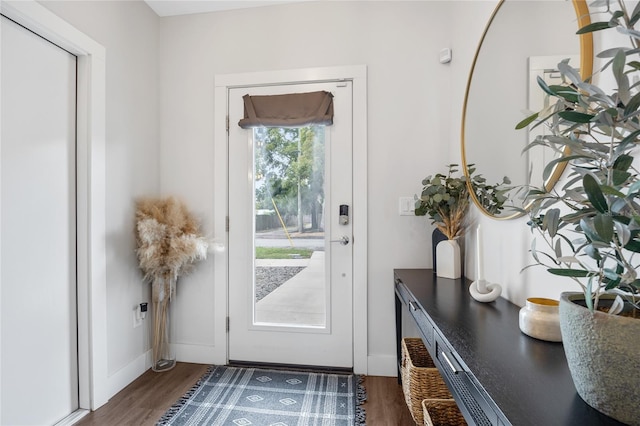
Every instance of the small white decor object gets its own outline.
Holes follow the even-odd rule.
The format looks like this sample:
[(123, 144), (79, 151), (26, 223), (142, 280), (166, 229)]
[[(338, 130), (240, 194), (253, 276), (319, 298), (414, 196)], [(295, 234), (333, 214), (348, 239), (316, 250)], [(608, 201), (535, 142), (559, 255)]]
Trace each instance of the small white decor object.
[(437, 264), (436, 269), (436, 275), (443, 278), (456, 279), (461, 277), (461, 258), (460, 247), (457, 241), (455, 239), (451, 240), (445, 240), (440, 242), (436, 247), (436, 260)]
[(470, 294), (476, 301), (483, 302), (491, 302), (496, 300), (500, 296), (502, 288), (499, 284), (489, 283), (484, 279), (483, 262), (482, 234), (481, 225), (478, 225), (477, 230), (476, 247), (477, 279), (470, 285), (469, 290)]
[(528, 336), (542, 340), (553, 342), (562, 342), (559, 317), (559, 301), (545, 298), (528, 298), (524, 307), (522, 307), (519, 313), (519, 326), (521, 331)]

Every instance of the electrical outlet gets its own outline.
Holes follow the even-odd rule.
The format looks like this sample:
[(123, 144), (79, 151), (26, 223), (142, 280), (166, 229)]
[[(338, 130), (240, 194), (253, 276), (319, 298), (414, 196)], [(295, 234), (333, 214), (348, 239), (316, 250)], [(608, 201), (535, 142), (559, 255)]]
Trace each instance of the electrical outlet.
[(415, 201), (413, 197), (399, 197), (399, 215), (404, 216), (415, 216)]
[(139, 306), (137, 306), (133, 309), (132, 313), (133, 317), (133, 328), (136, 328), (142, 325), (142, 319), (139, 313)]

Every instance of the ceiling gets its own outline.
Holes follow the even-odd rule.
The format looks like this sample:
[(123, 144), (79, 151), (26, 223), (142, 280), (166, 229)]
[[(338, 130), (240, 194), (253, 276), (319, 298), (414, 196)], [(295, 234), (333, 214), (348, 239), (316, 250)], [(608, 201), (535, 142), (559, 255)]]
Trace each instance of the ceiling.
[(291, 3), (310, 0), (145, 0), (146, 3), (161, 17), (200, 13), (213, 12), (237, 9), (267, 6), (276, 4)]

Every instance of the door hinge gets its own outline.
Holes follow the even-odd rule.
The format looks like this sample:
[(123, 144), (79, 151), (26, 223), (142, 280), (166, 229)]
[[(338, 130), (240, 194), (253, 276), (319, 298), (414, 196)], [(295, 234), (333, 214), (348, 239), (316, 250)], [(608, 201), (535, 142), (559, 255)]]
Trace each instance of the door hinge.
[(225, 221), (225, 231), (228, 232), (229, 232), (229, 216), (226, 216)]
[(226, 119), (226, 131), (229, 132), (230, 125), (229, 124), (230, 120), (229, 122), (229, 117), (227, 114)]
[(230, 330), (230, 319), (227, 315), (226, 320), (226, 332), (229, 332)]

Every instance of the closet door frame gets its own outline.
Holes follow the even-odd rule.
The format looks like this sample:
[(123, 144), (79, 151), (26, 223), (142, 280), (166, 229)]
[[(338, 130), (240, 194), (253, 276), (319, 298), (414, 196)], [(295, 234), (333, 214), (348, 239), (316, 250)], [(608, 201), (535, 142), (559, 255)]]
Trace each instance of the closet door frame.
[(79, 408), (93, 411), (107, 402), (110, 395), (108, 383), (107, 356), (106, 269), (105, 151), (105, 107), (106, 53), (103, 47), (35, 1), (0, 1), (0, 13), (10, 19), (66, 50), (78, 57), (77, 92), (77, 252), (78, 287), (77, 291), (78, 329)]

